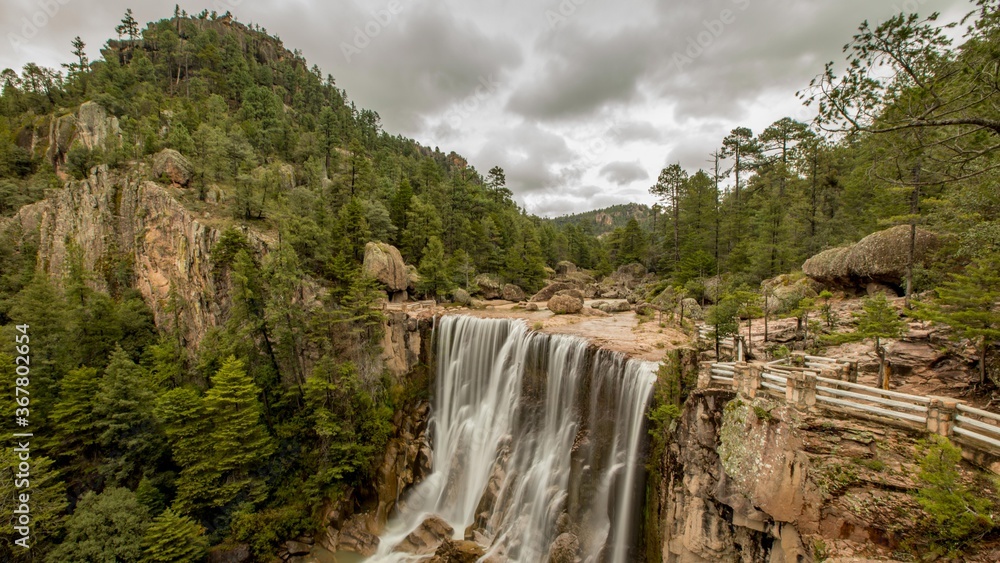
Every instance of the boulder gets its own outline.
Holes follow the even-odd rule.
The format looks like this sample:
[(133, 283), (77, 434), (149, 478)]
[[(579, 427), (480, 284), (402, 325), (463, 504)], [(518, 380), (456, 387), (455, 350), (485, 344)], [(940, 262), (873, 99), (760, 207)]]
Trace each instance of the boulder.
[(415, 292), (417, 287), (421, 281), (421, 277), (415, 265), (406, 265), (407, 285), (407, 289), (412, 292)]
[(485, 553), (485, 549), (474, 541), (446, 539), (438, 548), (435, 552), (434, 557), (428, 560), (428, 563), (474, 563), (480, 559)]
[(581, 312), (584, 303), (582, 298), (569, 295), (554, 295), (548, 302), (548, 307), (551, 312), (555, 314), (575, 314)]
[(245, 544), (240, 544), (235, 546), (220, 546), (213, 548), (209, 551), (208, 558), (208, 563), (245, 563), (251, 561), (251, 554), (249, 545)]
[[(802, 267), (803, 272), (808, 276), (820, 282), (847, 287), (863, 287), (869, 280), (888, 285), (899, 285), (905, 276), (908, 256), (910, 229), (909, 225), (900, 225), (870, 234), (853, 245), (824, 251), (806, 260)], [(925, 264), (939, 244), (939, 237), (934, 233), (918, 228), (916, 232), (914, 260), (918, 264)]]
[(577, 298), (582, 300), (586, 298), (583, 292), (577, 289), (565, 289), (567, 290), (562, 290), (556, 293), (556, 295), (569, 296)]
[(340, 531), (339, 538), (340, 542), (337, 548), (344, 551), (352, 551), (364, 557), (371, 557), (378, 550), (379, 538), (374, 534), (368, 531), (366, 522), (364, 517), (355, 516), (349, 520)]
[(498, 277), (488, 274), (480, 274), (474, 278), (474, 284), (479, 288), (477, 294), (486, 299), (498, 299), (502, 297), (502, 293), (503, 285)]
[(656, 314), (656, 308), (651, 304), (647, 302), (643, 302), (636, 304), (635, 309), (636, 313), (640, 315), (645, 315), (647, 316)]
[(421, 524), (393, 549), (396, 552), (401, 552), (416, 555), (426, 555), (435, 553), (439, 546), (453, 535), (454, 529), (439, 516), (433, 515), (426, 518)]
[(530, 302), (525, 305), (525, 310), (531, 312), (538, 311), (539, 307), (537, 303), (533, 302)]
[(704, 320), (704, 312), (698, 302), (692, 298), (684, 298), (681, 303), (684, 313), (684, 317), (695, 320)]
[(587, 306), (584, 306), (581, 312), (584, 316), (597, 317), (606, 317), (611, 316), (611, 314), (595, 308)]
[(551, 544), (548, 556), (547, 563), (575, 563), (577, 560), (577, 556), (580, 547), (578, 538), (573, 534), (568, 532), (564, 532), (557, 537), (555, 541)]
[(595, 304), (597, 309), (607, 313), (615, 313), (624, 312), (632, 310), (631, 306), (627, 301), (617, 300), (618, 301), (602, 302), (598, 305)]
[(561, 261), (556, 265), (555, 270), (556, 274), (561, 275), (565, 275), (577, 272), (577, 266), (569, 261)]
[(502, 288), (502, 298), (508, 301), (519, 302), (526, 299), (526, 294), (520, 287), (514, 284), (505, 284)]
[(865, 287), (866, 294), (869, 296), (874, 296), (880, 294), (884, 295), (889, 298), (894, 298), (899, 296), (898, 292), (893, 288), (881, 283), (875, 282), (869, 282)]
[(761, 284), (762, 288), (769, 293), (766, 305), (769, 313), (782, 313), (790, 311), (798, 306), (799, 302), (804, 298), (812, 298), (817, 296), (819, 290), (823, 288), (814, 280), (808, 277), (797, 277), (785, 274), (766, 280)]
[(294, 556), (307, 554), (312, 550), (312, 546), (302, 542), (290, 540), (285, 543), (285, 549), (289, 555)]
[(400, 292), (406, 290), (410, 282), (407, 268), (398, 249), (388, 244), (377, 242), (368, 242), (365, 247), (363, 268), (366, 273), (384, 285), (392, 292)]
[(549, 299), (561, 291), (573, 289), (578, 289), (576, 284), (568, 282), (554, 282), (545, 287), (533, 296), (532, 296), (531, 301), (538, 302), (551, 300)]
[(190, 182), (193, 176), (193, 168), (190, 162), (182, 155), (178, 151), (171, 149), (164, 149), (153, 156), (153, 164), (152, 171), (154, 178), (166, 177), (172, 183), (181, 186), (187, 186)]
[(454, 290), (452, 294), (453, 301), (458, 304), (465, 306), (470, 305), (472, 300), (471, 296), (468, 292), (463, 289), (459, 288)]

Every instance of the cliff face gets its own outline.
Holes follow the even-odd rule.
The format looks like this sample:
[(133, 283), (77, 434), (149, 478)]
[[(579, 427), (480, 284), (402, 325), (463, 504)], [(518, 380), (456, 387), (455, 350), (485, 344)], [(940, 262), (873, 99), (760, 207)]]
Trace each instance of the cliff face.
[[(143, 180), (137, 173), (115, 173), (101, 166), (87, 180), (70, 183), (47, 199), (22, 208), (12, 220), (20, 223), (24, 233), (37, 229), (39, 233), (39, 267), (56, 280), (66, 273), (70, 252), (78, 248), (85, 267), (96, 274), (91, 282), (97, 289), (108, 290), (118, 266), (125, 265), (125, 272), (131, 267), (131, 284), (141, 292), (154, 314), (158, 326), (172, 326), (174, 313), (168, 312), (172, 287), (181, 304), (179, 320), (189, 343), (197, 343), (210, 327), (219, 324), (227, 306), (226, 283), (214, 275), (209, 253), (221, 235), (219, 231), (200, 222), (177, 202), (165, 187)], [(247, 233), (252, 244), (266, 252), (267, 245), (261, 237)]]

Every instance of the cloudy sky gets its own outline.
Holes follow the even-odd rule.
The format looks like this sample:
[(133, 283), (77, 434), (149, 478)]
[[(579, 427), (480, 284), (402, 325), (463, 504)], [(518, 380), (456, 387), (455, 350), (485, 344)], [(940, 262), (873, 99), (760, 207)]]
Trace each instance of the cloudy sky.
[[(185, 0), (179, 6), (193, 13), (205, 9), (231, 12), (242, 22), (260, 24), (330, 74), (360, 106), (377, 110), (387, 131), (410, 136), (427, 145), (463, 154), (483, 173), (496, 164), (504, 167), (509, 186), (529, 212), (550, 216), (632, 201), (653, 203), (647, 191), (664, 165), (678, 161), (691, 172), (707, 165), (708, 156), (734, 126), (749, 126), (755, 133), (785, 115), (807, 121), (811, 114), (794, 95), (831, 60), (843, 60), (840, 51), (862, 20), (877, 21), (900, 11), (940, 12), (955, 20), (971, 6), (968, 0), (342, 0), (206, 0), (198, 4)], [(93, 59), (129, 6), (141, 22), (172, 16), (174, 2), (124, 2), (120, 0), (4, 0), (0, 8), (0, 68), (19, 68), (29, 60), (52, 67), (68, 60), (72, 36), (82, 36)]]

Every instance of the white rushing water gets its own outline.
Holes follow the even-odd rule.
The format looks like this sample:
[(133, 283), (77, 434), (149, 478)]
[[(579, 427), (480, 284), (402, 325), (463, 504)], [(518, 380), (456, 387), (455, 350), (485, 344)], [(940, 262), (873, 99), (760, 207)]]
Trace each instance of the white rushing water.
[(577, 537), (583, 562), (624, 563), (635, 541), (642, 499), (642, 462), (645, 412), (655, 377), (656, 364), (625, 359), (621, 354), (593, 349), (581, 338), (532, 332), (520, 321), (450, 316), (442, 319), (436, 333), (436, 379), (431, 422), (434, 471), (409, 493), (381, 539), (378, 553), (370, 561), (388, 562), (418, 559), (392, 550), (428, 517), (436, 514), (453, 527), (458, 540), (468, 533), (487, 548), (490, 560), (532, 563), (547, 561), (551, 543), (564, 531)]

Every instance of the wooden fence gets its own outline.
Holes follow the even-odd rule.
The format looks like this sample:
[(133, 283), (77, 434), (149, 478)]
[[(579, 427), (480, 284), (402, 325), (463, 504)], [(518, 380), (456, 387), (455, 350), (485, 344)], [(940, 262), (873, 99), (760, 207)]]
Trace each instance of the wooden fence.
[(703, 387), (731, 387), (745, 397), (768, 396), (785, 402), (794, 408), (802, 410), (822, 409), (836, 415), (874, 417), (892, 424), (948, 437), (958, 442), (995, 455), (1000, 455), (1000, 415), (972, 407), (954, 398), (915, 395), (876, 388), (856, 383), (857, 364), (829, 358), (810, 356), (799, 356), (798, 366), (786, 359), (767, 363), (721, 362), (711, 363), (698, 384)]

